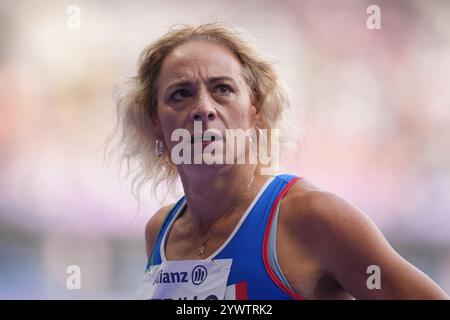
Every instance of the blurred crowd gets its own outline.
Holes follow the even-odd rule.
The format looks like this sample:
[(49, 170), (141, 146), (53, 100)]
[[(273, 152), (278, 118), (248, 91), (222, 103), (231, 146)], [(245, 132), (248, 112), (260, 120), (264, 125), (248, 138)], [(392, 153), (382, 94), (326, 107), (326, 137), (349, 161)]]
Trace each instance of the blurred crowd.
[[(174, 198), (154, 199), (147, 188), (143, 194), (144, 203), (138, 211), (136, 201), (131, 195), (128, 182), (118, 179), (118, 164), (106, 165), (103, 152), (104, 142), (116, 123), (112, 91), (118, 80), (134, 74), (138, 55), (144, 47), (177, 23), (225, 22), (245, 29), (258, 40), (257, 47), (272, 56), (289, 90), (291, 101), (291, 116), (304, 133), (295, 143), (297, 147), (282, 154), (284, 170), (305, 177), (324, 189), (338, 194), (365, 212), (378, 226), (396, 250), (424, 271), (450, 293), (450, 135), (447, 130), (450, 117), (450, 1), (377, 1), (381, 14), (381, 30), (368, 30), (366, 23), (370, 1), (349, 0), (293, 1), (135, 1), (24, 1), (3, 0), (0, 4), (0, 298), (132, 298), (145, 266), (143, 235), (145, 222), (161, 204), (175, 202)], [(83, 277), (81, 290), (66, 290), (66, 267), (73, 264), (80, 265)], [(66, 9), (71, 5), (79, 6), (80, 28), (69, 28), (67, 22), (70, 15)]]

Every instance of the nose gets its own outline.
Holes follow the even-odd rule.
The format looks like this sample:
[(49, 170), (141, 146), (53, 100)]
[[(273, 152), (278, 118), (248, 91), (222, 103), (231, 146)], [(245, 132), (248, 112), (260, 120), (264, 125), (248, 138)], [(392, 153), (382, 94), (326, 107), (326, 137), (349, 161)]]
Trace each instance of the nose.
[(215, 119), (217, 115), (216, 111), (214, 107), (214, 103), (206, 92), (201, 92), (200, 94), (199, 92), (198, 100), (195, 107), (193, 109), (191, 113), (190, 117), (192, 121), (201, 121), (205, 123), (208, 121), (211, 121)]

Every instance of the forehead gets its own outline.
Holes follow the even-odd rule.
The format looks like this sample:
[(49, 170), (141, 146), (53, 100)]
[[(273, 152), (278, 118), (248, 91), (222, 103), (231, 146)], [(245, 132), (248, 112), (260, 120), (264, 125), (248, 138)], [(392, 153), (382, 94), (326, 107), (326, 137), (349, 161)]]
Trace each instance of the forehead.
[(167, 55), (162, 64), (158, 81), (161, 86), (164, 86), (178, 80), (188, 80), (198, 76), (205, 77), (226, 76), (238, 80), (241, 76), (241, 66), (238, 59), (231, 50), (219, 44), (207, 41), (197, 40), (185, 43), (177, 47)]

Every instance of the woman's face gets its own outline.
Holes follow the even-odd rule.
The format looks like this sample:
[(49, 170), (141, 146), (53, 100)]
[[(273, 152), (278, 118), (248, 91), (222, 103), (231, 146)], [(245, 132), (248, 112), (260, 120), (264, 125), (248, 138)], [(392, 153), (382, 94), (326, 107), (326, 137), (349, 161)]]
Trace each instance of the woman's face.
[(253, 104), (249, 90), (242, 73), (242, 68), (239, 61), (229, 49), (218, 44), (206, 41), (197, 40), (187, 42), (177, 47), (165, 58), (161, 67), (157, 85), (157, 98), (158, 102), (155, 129), (156, 134), (165, 141), (166, 146), (171, 150), (179, 141), (170, 141), (171, 134), (176, 129), (182, 128), (187, 130), (192, 134), (194, 130), (194, 121), (201, 121), (203, 132), (209, 129), (215, 129), (220, 131), (225, 139), (225, 129), (238, 128), (247, 130), (255, 127), (259, 116), (257, 109)]

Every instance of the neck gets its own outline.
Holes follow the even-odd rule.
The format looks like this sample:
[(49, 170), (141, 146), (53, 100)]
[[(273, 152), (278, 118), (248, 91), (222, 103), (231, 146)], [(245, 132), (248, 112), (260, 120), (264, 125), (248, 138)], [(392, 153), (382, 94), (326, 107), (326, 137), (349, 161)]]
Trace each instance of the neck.
[[(243, 204), (248, 203), (248, 199), (254, 194), (255, 190), (259, 190), (262, 176), (257, 176), (257, 165), (243, 165), (236, 165), (222, 166), (218, 168), (198, 169), (201, 173), (196, 170), (180, 170), (180, 176), (186, 198), (188, 208), (186, 213), (189, 217), (193, 228), (199, 233), (203, 233), (211, 227), (215, 222), (229, 214), (237, 199), (242, 196), (239, 205), (234, 208), (232, 212), (237, 211)], [(245, 190), (251, 180), (253, 176), (253, 181), (247, 190)]]

